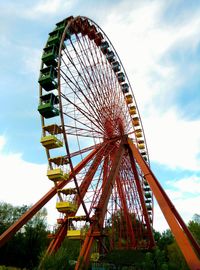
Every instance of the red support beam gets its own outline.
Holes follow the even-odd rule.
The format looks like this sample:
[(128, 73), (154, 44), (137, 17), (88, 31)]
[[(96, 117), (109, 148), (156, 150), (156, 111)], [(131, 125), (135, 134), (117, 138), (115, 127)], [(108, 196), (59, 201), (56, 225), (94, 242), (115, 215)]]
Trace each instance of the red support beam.
[(60, 227), (54, 238), (51, 242), (46, 252), (46, 253), (45, 257), (48, 254), (49, 255), (53, 254), (52, 253), (57, 251), (61, 245), (67, 234), (68, 224), (67, 220), (65, 220), (65, 221)]
[(86, 268), (89, 263), (90, 253), (94, 239), (94, 235), (93, 232), (94, 228), (94, 224), (93, 223), (90, 227), (89, 231), (87, 232), (86, 237), (84, 241), (83, 245), (80, 252), (78, 260), (75, 267), (75, 270), (79, 270), (88, 269)]
[[(82, 195), (82, 199), (83, 199), (91, 182), (102, 159), (104, 148), (99, 151), (94, 159), (91, 164), (88, 171), (83, 180), (79, 188), (80, 194), (81, 197)], [(66, 217), (65, 223), (62, 224), (60, 229), (59, 230), (56, 234), (54, 239), (51, 242), (47, 250), (47, 254), (52, 254), (50, 253), (56, 252), (62, 243), (66, 236), (67, 230), (67, 219)], [(76, 208), (79, 208), (81, 201), (78, 195), (77, 194), (75, 200), (76, 202), (78, 207)], [(61, 231), (65, 231), (65, 233), (61, 233)]]
[(143, 192), (141, 185), (140, 178), (139, 180), (138, 172), (136, 166), (136, 164), (131, 150), (129, 147), (128, 152), (129, 150), (129, 155), (131, 163), (131, 165), (133, 172), (137, 189), (139, 196), (140, 201), (142, 208), (143, 213), (147, 228), (150, 244), (149, 248), (150, 247), (151, 248), (155, 246), (155, 242), (154, 240), (153, 233), (150, 222), (148, 215), (148, 213), (145, 202)]
[(125, 150), (124, 146), (124, 142), (121, 142), (121, 144), (117, 150), (116, 148), (116, 150), (113, 156), (114, 156), (114, 161), (112, 162), (112, 166), (107, 181), (104, 186), (102, 190), (102, 194), (99, 201), (96, 212), (98, 213), (99, 210), (99, 223), (102, 224), (105, 216), (108, 203), (115, 181), (119, 168), (121, 161), (122, 158)]
[(190, 269), (192, 270), (196, 270), (200, 269), (200, 261), (197, 255), (194, 250), (195, 250), (195, 246), (190, 242), (185, 231), (181, 224), (178, 220), (174, 211), (175, 208), (171, 202), (167, 195), (164, 191), (156, 178), (152, 172), (148, 165), (143, 159), (135, 145), (133, 143), (131, 139), (128, 139), (128, 143), (131, 150), (135, 159), (143, 173), (145, 178), (149, 185), (168, 223), (175, 238), (177, 243), (181, 250)]
[(117, 174), (118, 173), (121, 161), (123, 155), (125, 150), (124, 147), (124, 142), (121, 142), (121, 143), (118, 149), (116, 149), (114, 157), (115, 157), (106, 183), (105, 183), (98, 205), (96, 209), (95, 214), (92, 219), (92, 223), (90, 228), (86, 236), (85, 240), (81, 249), (77, 263), (75, 267), (75, 270), (81, 270), (88, 266), (89, 260), (92, 244), (96, 235), (100, 236), (101, 234), (100, 230), (101, 230), (105, 216), (108, 203)]
[[(80, 192), (80, 195), (82, 199), (83, 199), (88, 189), (95, 174), (102, 160), (105, 151), (104, 147), (103, 149), (101, 149), (95, 157), (90, 166), (79, 188)], [(79, 207), (81, 203), (81, 200), (79, 196), (77, 195), (75, 199), (76, 202), (78, 206)]]
[(127, 235), (128, 236), (127, 239), (129, 238), (130, 240), (130, 244), (128, 245), (132, 248), (136, 248), (136, 242), (134, 233), (132, 223), (131, 216), (130, 216), (127, 204), (126, 199), (123, 188), (122, 184), (119, 177), (117, 175), (116, 180), (116, 182), (119, 195), (122, 203), (122, 207), (125, 218), (126, 219)]
[[(73, 177), (71, 173), (69, 175), (68, 181), (63, 181), (58, 184), (57, 187), (54, 187), (47, 192), (39, 201), (35, 204), (24, 214), (20, 217), (18, 221), (17, 221), (4, 232), (0, 237), (0, 247), (4, 245), (16, 232), (34, 216), (57, 192), (57, 189), (62, 189), (72, 178)], [(81, 161), (74, 169), (74, 171), (76, 174), (80, 172), (87, 163), (92, 159), (94, 155), (98, 152), (99, 148), (96, 148)]]
[(108, 165), (109, 159), (109, 155), (106, 155), (104, 160), (103, 169), (103, 175), (102, 188), (103, 188), (107, 180), (108, 174), (108, 168), (109, 170)]

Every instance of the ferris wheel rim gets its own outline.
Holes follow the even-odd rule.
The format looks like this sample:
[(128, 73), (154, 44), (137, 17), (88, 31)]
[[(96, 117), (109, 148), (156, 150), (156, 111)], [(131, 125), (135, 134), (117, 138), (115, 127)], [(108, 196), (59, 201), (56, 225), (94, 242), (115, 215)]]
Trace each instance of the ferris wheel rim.
[[(69, 146), (66, 132), (64, 132), (65, 123), (62, 111), (62, 100), (61, 95), (60, 78), (60, 74), (61, 56), (66, 33), (72, 21), (79, 19), (77, 18), (81, 18), (87, 20), (88, 20), (99, 29), (100, 29), (104, 36), (104, 39), (109, 41), (109, 43), (117, 56), (117, 60), (119, 60), (120, 64), (122, 67), (126, 77), (126, 81), (128, 81), (131, 91), (131, 93), (134, 99), (134, 103), (138, 109), (137, 103), (131, 86), (127, 75), (124, 67), (123, 66), (122, 62), (110, 40), (103, 30), (93, 21), (90, 19), (86, 17), (77, 16), (68, 22), (63, 32), (61, 41), (59, 47), (58, 66), (58, 90), (57, 88), (59, 98), (60, 114), (61, 121), (62, 125), (64, 141), (65, 141), (65, 146), (70, 165), (71, 171), (74, 176), (75, 184), (79, 194), (79, 189), (78, 184), (76, 180), (76, 176), (74, 172), (74, 167), (71, 159), (71, 155), (72, 153)], [(139, 112), (139, 110), (137, 110), (137, 114), (139, 115), (140, 120), (140, 124), (142, 128), (144, 138), (146, 143), (146, 141), (142, 124), (141, 118)], [(47, 149), (46, 153), (49, 160), (50, 154), (48, 150)], [(42, 116), (42, 125), (44, 125), (44, 119)], [(42, 92), (42, 87), (40, 87), (40, 95)], [(146, 144), (146, 149), (147, 155), (148, 157), (147, 146)], [(82, 203), (84, 206), (83, 197), (82, 199)], [(85, 210), (87, 216), (87, 210), (85, 206), (86, 212)], [(44, 65), (42, 64), (41, 68)], [(124, 105), (125, 107), (125, 102)]]
[[(152, 245), (151, 226), (153, 222), (153, 201), (152, 192), (150, 191), (151, 198), (148, 203), (150, 212), (147, 209), (144, 186), (145, 178), (141, 173), (140, 169), (133, 159), (131, 162), (131, 155), (129, 149), (128, 136), (132, 139), (138, 150), (145, 149), (145, 155), (148, 157), (147, 145), (141, 118), (132, 88), (121, 60), (109, 38), (101, 28), (92, 20), (83, 16), (76, 17), (70, 17), (56, 24), (56, 28), (50, 33), (43, 54), (51, 45), (48, 41), (53, 33), (58, 29), (60, 24), (64, 23), (65, 27), (62, 28), (60, 41), (55, 45), (58, 52), (53, 65), (42, 61), (40, 79), (49, 64), (56, 71), (57, 85), (53, 90), (52, 95), (56, 90), (58, 102), (60, 119), (58, 128), (60, 128), (64, 147), (63, 150), (67, 155), (61, 157), (66, 159), (70, 167), (69, 176), (69, 180), (61, 185), (57, 182), (54, 182), (58, 195), (58, 201), (63, 202), (68, 198), (60, 195), (61, 193), (66, 195), (64, 186), (70, 184), (75, 184), (73, 200), (77, 206), (75, 215), (79, 214), (78, 210), (85, 211), (85, 220), (93, 223), (97, 217), (99, 209), (103, 208), (101, 216), (101, 226), (106, 227), (106, 222), (120, 212), (123, 218), (123, 211), (126, 211), (126, 217), (129, 221), (126, 226), (134, 219), (134, 224), (138, 239), (143, 239), (147, 237), (146, 245)], [(77, 110), (79, 116), (83, 116), (85, 112), (81, 107), (76, 107), (78, 103), (65, 96), (68, 92), (65, 86), (69, 86), (65, 80), (62, 81), (62, 72), (68, 79), (65, 67), (70, 69), (65, 62), (68, 58), (70, 64), (73, 60), (70, 56), (70, 46), (74, 51), (81, 69), (84, 71), (84, 66), (78, 58), (79, 54), (73, 44), (77, 41), (78, 45), (82, 47), (87, 54), (89, 66), (101, 58), (103, 64), (98, 67), (95, 71), (99, 72), (104, 67), (105, 71), (101, 71), (100, 82), (106, 70), (109, 75), (103, 78), (103, 83), (109, 83), (108, 86), (100, 88), (102, 95), (100, 100), (95, 106), (94, 111), (101, 118), (88, 118), (89, 122), (93, 119), (106, 122), (100, 122), (100, 128), (93, 133), (95, 123), (86, 127), (91, 130), (85, 129), (83, 133), (77, 131), (81, 127), (75, 124), (79, 121), (74, 117), (75, 125), (70, 127), (70, 122), (66, 126), (67, 114), (66, 109), (68, 105), (72, 105), (74, 111)], [(81, 135), (86, 138), (86, 135), (92, 135), (93, 144), (83, 148), (84, 143), (80, 145), (79, 139)], [(76, 31), (72, 23), (79, 19), (82, 23), (86, 22), (87, 30), (85, 35), (83, 29)], [(55, 166), (52, 156), (51, 148), (46, 148), (46, 152), (50, 169), (57, 168), (60, 164)], [(50, 134), (45, 117), (41, 113), (43, 136)], [(78, 143), (77, 147), (78, 151), (72, 151), (69, 139), (70, 135), (76, 137)], [(140, 132), (142, 129), (142, 136), (130, 135), (139, 130), (132, 122), (136, 113)], [(95, 36), (102, 35), (100, 43), (93, 42), (91, 35), (91, 28), (95, 30)], [(45, 93), (53, 88), (47, 89), (40, 84), (40, 92), (42, 102)], [(135, 246), (133, 227), (131, 232), (132, 238), (131, 242), (127, 239), (128, 246)], [(106, 202), (102, 196), (105, 190), (105, 182), (109, 187)], [(103, 42), (107, 42), (109, 49), (105, 51), (99, 49)], [(116, 71), (112, 68), (113, 61), (119, 63), (120, 69)], [(108, 61), (107, 54), (110, 52), (114, 52), (114, 60)], [(95, 49), (96, 56), (95, 60), (90, 57), (90, 49)], [(142, 137), (145, 147), (139, 149), (139, 141), (138, 137)], [(120, 72), (124, 75), (125, 79), (121, 81), (117, 78)], [(104, 99), (108, 96), (113, 94), (111, 100), (104, 103)], [(128, 84), (128, 91), (122, 91), (122, 85)], [(113, 119), (110, 115), (107, 120), (107, 112), (115, 113)], [(110, 128), (108, 119), (112, 119), (112, 125), (115, 129)], [(78, 156), (80, 160), (79, 163), (71, 161)], [(129, 95), (135, 101), (126, 102)], [(72, 25), (72, 32), (68, 35), (67, 31), (70, 30), (71, 23)], [(129, 110), (134, 107), (136, 107), (132, 115)], [(69, 132), (70, 128), (76, 130), (74, 134)], [(76, 95), (73, 90), (70, 97), (75, 97)], [(82, 97), (88, 92), (81, 91)], [(138, 176), (136, 178), (133, 170), (137, 171)], [(136, 181), (141, 187), (139, 192)], [(113, 107), (111, 111), (107, 110), (109, 106)], [(123, 200), (127, 200), (127, 204), (124, 205)], [(76, 75), (72, 74), (72, 78), (76, 78)], [(85, 78), (81, 77), (82, 83)], [(117, 163), (118, 169), (114, 168)], [(91, 77), (93, 71), (91, 66)], [(105, 114), (101, 115), (103, 109)], [(103, 124), (105, 129), (101, 130)], [(119, 148), (121, 152), (119, 159)], [(78, 72), (76, 67), (74, 72)], [(89, 113), (91, 111), (85, 107)], [(145, 236), (148, 232), (150, 236)], [(86, 101), (90, 98), (89, 94)], [(90, 106), (94, 105), (91, 101)], [(68, 169), (65, 165), (64, 170)], [(93, 84), (92, 80), (88, 82)], [(93, 62), (89, 62), (91, 58)], [(113, 79), (113, 83), (109, 82)], [(99, 131), (99, 139), (97, 134)], [(149, 158), (145, 161), (149, 162)], [(140, 242), (136, 243), (140, 246)]]
[[(126, 78), (127, 81), (130, 87), (132, 95), (134, 99), (135, 104), (137, 109), (137, 113), (139, 117), (142, 130), (143, 130), (143, 135), (146, 147), (147, 156), (149, 165), (150, 165), (149, 153), (147, 144), (146, 139), (146, 138), (143, 125), (142, 120), (138, 106), (136, 100), (131, 84), (126, 71), (122, 62), (114, 46), (111, 41), (102, 28), (91, 19), (89, 19), (94, 25), (98, 26), (98, 27), (104, 35), (111, 45), (115, 52), (115, 54), (116, 54), (121, 66), (122, 66), (124, 74), (125, 74)], [(88, 19), (88, 18), (84, 16), (80, 16), (83, 18)], [(79, 15), (78, 17), (80, 17)]]
[[(63, 54), (67, 52), (67, 48), (65, 44), (65, 40), (69, 40), (72, 46), (74, 41), (80, 42), (78, 34), (79, 33), (84, 42), (84, 36), (82, 28), (78, 30), (78, 33), (75, 32), (75, 41), (71, 40), (71, 33), (69, 37), (70, 38), (66, 38), (67, 33), (72, 23), (80, 19), (82, 23), (86, 21), (89, 27), (95, 27), (95, 33), (100, 33), (102, 37), (100, 44), (103, 42), (108, 42), (109, 51), (114, 52), (115, 61), (122, 67), (118, 71), (114, 71), (111, 67), (111, 63), (105, 56), (106, 52), (100, 51), (100, 45), (93, 41), (89, 36), (88, 32), (85, 34), (89, 43), (88, 47), (83, 47), (90, 52), (90, 44), (92, 43), (94, 48), (99, 52), (101, 57), (103, 56), (105, 60), (103, 63), (105, 62), (106, 67), (110, 73), (107, 80), (111, 78), (110, 76), (115, 79), (115, 84), (117, 81), (117, 90), (111, 83), (111, 88), (113, 93), (119, 93), (113, 98), (118, 98), (117, 101), (120, 107), (119, 111), (123, 114), (123, 119), (117, 117), (117, 122), (111, 122), (114, 127), (117, 123), (118, 136), (114, 135), (114, 137), (111, 136), (109, 140), (105, 142), (105, 138), (101, 141), (100, 145), (106, 149), (106, 145), (112, 145), (112, 142), (114, 142), (116, 146), (112, 146), (106, 155), (110, 155), (114, 151), (113, 149), (119, 146), (122, 136), (128, 136), (127, 130), (133, 129), (132, 133), (137, 131), (132, 123), (127, 122), (127, 114), (128, 112), (129, 122), (133, 118), (129, 111), (130, 107), (129, 108), (130, 103), (125, 102), (125, 98), (131, 93), (134, 100), (134, 107), (137, 107), (137, 116), (139, 116), (140, 123), (139, 126), (142, 129), (143, 135), (142, 135), (145, 141), (145, 153), (148, 157), (147, 147), (143, 128), (139, 112), (132, 88), (131, 87), (128, 77), (124, 68), (122, 62), (117, 53), (114, 47), (108, 37), (100, 27), (93, 21), (86, 17), (77, 16), (79, 17), (70, 17), (66, 24), (62, 33), (61, 39), (59, 42), (58, 61), (57, 66), (57, 89), (59, 101), (59, 111), (63, 138), (68, 160), (73, 180), (79, 197), (80, 197), (81, 203), (88, 220), (90, 220), (91, 209), (89, 211), (85, 205), (85, 198), (81, 196), (79, 186), (74, 168), (75, 168), (72, 159), (75, 154), (71, 150), (70, 145), (68, 139), (68, 134), (65, 130), (65, 117), (63, 111), (63, 106), (62, 101), (64, 100), (63, 95), (61, 81), (61, 72), (63, 67), (61, 65), (63, 60), (62, 58)], [(78, 147), (79, 151), (77, 152), (82, 161), (83, 159), (82, 153), (95, 147), (97, 143), (94, 135), (92, 135), (94, 139), (94, 145), (87, 147), (89, 148), (84, 149), (80, 146), (79, 139), (80, 134), (76, 132), (73, 137), (77, 137)], [(121, 91), (121, 86), (124, 82), (128, 82), (130, 88), (128, 88), (128, 92)], [(121, 81), (117, 80), (117, 75), (119, 71), (125, 75), (125, 79)], [(49, 163), (49, 166), (51, 166), (51, 158), (50, 151), (46, 148), (46, 152)], [(43, 90), (40, 84), (40, 96)], [(44, 122), (44, 117), (42, 117), (42, 124), (44, 127)], [(73, 103), (69, 100), (70, 104), (71, 104), (75, 107), (75, 103)], [(100, 95), (104, 93), (101, 87)], [(103, 160), (101, 156), (101, 163), (103, 164)], [(43, 128), (43, 135), (45, 135), (45, 132)], [(44, 63), (42, 63), (41, 68), (43, 67)], [(82, 114), (82, 110), (80, 110), (80, 114)], [(138, 139), (135, 137), (136, 143)], [(105, 95), (100, 98), (105, 98)], [(100, 70), (103, 68), (100, 66)], [(97, 68), (97, 74), (99, 71)], [(105, 84), (105, 78), (103, 82)], [(103, 145), (103, 142), (107, 144)], [(70, 62), (72, 63), (71, 57)], [(122, 129), (122, 135), (121, 132), (121, 127)], [(74, 33), (72, 31), (72, 36)], [(46, 46), (48, 47), (48, 42)], [(75, 129), (77, 129), (75, 124)], [(96, 189), (92, 191), (96, 191)]]
[[(99, 30), (100, 28), (101, 33), (103, 33), (104, 39), (105, 40), (109, 41), (109, 43), (114, 51), (115, 55), (117, 56), (117, 60), (119, 61), (125, 75), (126, 79), (127, 83), (128, 82), (134, 101), (134, 103), (137, 109), (137, 114), (139, 118), (140, 122), (140, 126), (142, 130), (144, 142), (145, 142), (145, 150), (147, 158), (147, 162), (150, 163), (149, 159), (148, 148), (147, 146), (145, 134), (143, 126), (142, 121), (138, 107), (134, 94), (133, 90), (131, 86), (130, 82), (125, 69), (121, 60), (117, 52), (109, 38), (100, 26), (91, 19), (87, 17), (83, 16), (75, 16), (77, 17), (73, 17), (67, 24), (63, 32), (62, 38), (60, 44), (59, 51), (58, 70), (58, 77), (57, 75), (58, 81), (58, 88), (59, 102), (61, 115), (63, 115), (62, 110), (62, 100), (61, 96), (60, 79), (60, 72), (61, 56), (66, 33), (70, 26), (72, 22), (77, 20), (78, 19), (82, 19), (87, 20), (97, 27)], [(66, 132), (64, 135), (65, 139), (66, 149), (68, 156), (70, 156), (70, 149), (69, 145), (67, 141), (67, 137)], [(63, 129), (64, 130), (65, 125), (63, 116), (61, 116), (61, 121)], [(69, 153), (67, 150), (68, 147)]]
[[(146, 140), (142, 123), (141, 118), (132, 88), (130, 84), (129, 80), (124, 67), (123, 66), (122, 62), (114, 47), (109, 39), (102, 29), (93, 21), (86, 17), (83, 17), (79, 16), (72, 19), (75, 20), (79, 18), (85, 19), (91, 22), (97, 27), (98, 31), (100, 29), (104, 36), (104, 40), (108, 40), (111, 46), (114, 51), (115, 55), (117, 55), (117, 59), (122, 67), (126, 77), (126, 80), (129, 84), (131, 91), (131, 93), (134, 99), (134, 104), (136, 105), (137, 111), (140, 121), (140, 125), (142, 129), (145, 142), (147, 157), (148, 157), (148, 161), (146, 162), (149, 162), (148, 151), (147, 147)], [(65, 125), (62, 109), (62, 103), (61, 90), (60, 77), (61, 57), (62, 51), (64, 46), (64, 42), (66, 33), (69, 28), (72, 21), (69, 21), (66, 26), (63, 32), (62, 38), (60, 44), (59, 51), (58, 70), (58, 86), (59, 100), (60, 110), (61, 114), (60, 114), (62, 126), (63, 131), (64, 131)], [(72, 160), (71, 159), (71, 155), (70, 148), (67, 137), (67, 133), (63, 132), (66, 150), (67, 154), (69, 158), (70, 167), (72, 172), (74, 175), (75, 184), (79, 194), (79, 189), (75, 174), (73, 172), (74, 171), (73, 166)], [(85, 204), (82, 200), (82, 204)], [(89, 219), (89, 215), (87, 213), (88, 217)], [(125, 107), (125, 102), (124, 105)], [(153, 218), (153, 213), (152, 216)]]

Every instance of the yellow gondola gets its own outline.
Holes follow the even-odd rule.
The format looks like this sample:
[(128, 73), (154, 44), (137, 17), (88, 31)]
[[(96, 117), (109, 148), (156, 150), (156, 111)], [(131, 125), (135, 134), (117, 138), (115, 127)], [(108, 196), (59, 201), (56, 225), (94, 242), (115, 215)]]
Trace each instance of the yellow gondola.
[(55, 181), (62, 181), (67, 179), (67, 178), (64, 174), (61, 168), (57, 168), (57, 169), (48, 170), (47, 172), (47, 176), (50, 180)]
[(136, 139), (137, 138), (141, 138), (142, 136), (142, 130), (141, 129), (137, 129), (135, 132)]
[(58, 166), (68, 164), (69, 163), (69, 159), (65, 156), (59, 156), (57, 157), (49, 158), (49, 162), (51, 162)]
[(141, 150), (145, 149), (145, 147), (144, 140), (139, 140), (138, 143), (138, 148)]
[(127, 104), (131, 104), (133, 102), (132, 95), (128, 95), (124, 97), (126, 98), (125, 99)]
[(136, 106), (132, 106), (129, 108), (129, 112), (131, 116), (132, 115), (136, 114)]
[(91, 261), (96, 262), (99, 260), (100, 256), (101, 255), (97, 252), (93, 252), (91, 255)]
[(134, 117), (132, 120), (133, 125), (135, 126), (139, 126), (140, 125), (139, 121), (139, 117)]
[(42, 137), (40, 143), (41, 141), (41, 143), (45, 148), (50, 149), (58, 148), (63, 146), (63, 143), (55, 136), (53, 135), (50, 135)]
[(70, 239), (77, 239), (77, 240), (82, 238), (81, 230), (68, 230), (67, 233), (67, 237)]
[(76, 213), (77, 209), (78, 209), (77, 204), (73, 203), (69, 201), (61, 201), (56, 203), (56, 208), (59, 212), (64, 213)]
[(52, 125), (44, 126), (43, 125), (43, 129), (51, 134), (51, 135), (60, 134), (62, 133), (62, 128), (56, 124), (50, 124)]

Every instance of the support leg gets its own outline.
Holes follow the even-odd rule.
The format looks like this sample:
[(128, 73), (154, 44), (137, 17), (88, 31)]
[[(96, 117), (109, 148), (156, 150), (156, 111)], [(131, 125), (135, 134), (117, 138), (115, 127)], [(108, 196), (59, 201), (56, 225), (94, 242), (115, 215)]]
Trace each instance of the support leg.
[(144, 217), (146, 224), (149, 238), (150, 242), (150, 248), (154, 247), (155, 245), (154, 236), (153, 238), (153, 233), (150, 222), (148, 215), (148, 212), (145, 204), (144, 197), (142, 190), (141, 184), (140, 181), (136, 167), (135, 161), (133, 156), (132, 151), (131, 152), (129, 147), (129, 154), (131, 162), (132, 169), (133, 171), (136, 184), (140, 200), (143, 212)]
[[(180, 222), (177, 220), (176, 216), (173, 211), (172, 207), (172, 203), (169, 204), (170, 199), (167, 196), (167, 195), (161, 187), (156, 178), (151, 171), (149, 167), (145, 161), (144, 161), (135, 145), (134, 145), (130, 139), (128, 139), (128, 143), (131, 150), (135, 159), (140, 167), (158, 203), (165, 217), (165, 218), (169, 225), (176, 240), (176, 241), (182, 252), (190, 269), (195, 270), (200, 269), (200, 261), (198, 257), (193, 249), (193, 247), (186, 235), (184, 230), (181, 226)], [(166, 201), (166, 197), (168, 198)], [(175, 208), (174, 205), (173, 208)]]
[(124, 152), (124, 145), (122, 141), (121, 143), (118, 150), (115, 152), (115, 156), (110, 173), (106, 182), (103, 188), (101, 198), (100, 196), (99, 202), (96, 208), (96, 211), (92, 219), (92, 223), (90, 228), (87, 234), (83, 245), (76, 265), (75, 270), (79, 270), (83, 269), (88, 266), (91, 249), (95, 236), (95, 234), (99, 236), (100, 236), (101, 232), (100, 233), (100, 228), (102, 228), (105, 216), (108, 203), (117, 174), (119, 170), (120, 163)]

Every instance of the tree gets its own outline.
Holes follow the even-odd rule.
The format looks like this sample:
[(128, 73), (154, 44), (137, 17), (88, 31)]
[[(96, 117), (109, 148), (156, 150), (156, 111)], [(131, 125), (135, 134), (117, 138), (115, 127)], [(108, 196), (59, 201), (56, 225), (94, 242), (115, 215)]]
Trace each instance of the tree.
[[(23, 246), (24, 240), (24, 236), (23, 234), (20, 230), (11, 240), (2, 247), (0, 249), (0, 253), (1, 255), (0, 260), (0, 264), (19, 266), (20, 266), (21, 263), (23, 259), (24, 253)], [(2, 233), (8, 228), (24, 213), (25, 213), (28, 208), (26, 205), (20, 206), (22, 207), (18, 206), (15, 207), (8, 203), (1, 202), (0, 205), (0, 233)]]
[(69, 269), (69, 261), (66, 255), (65, 249), (62, 248), (62, 245), (61, 248), (54, 254), (46, 256), (42, 262), (42, 263), (39, 269), (42, 270), (62, 270)]
[(153, 230), (154, 239), (156, 243), (161, 239), (161, 233), (157, 231)]
[(169, 263), (168, 261), (169, 269), (172, 270), (177, 270), (175, 269), (184, 270), (189, 270), (189, 269), (183, 256), (182, 253), (179, 248), (176, 242), (175, 241), (169, 245), (168, 246), (167, 248), (168, 252), (168, 257)]
[(25, 213), (28, 209), (28, 207), (27, 205), (17, 206), (14, 207), (14, 206), (8, 203), (2, 202), (0, 202), (0, 233), (2, 233), (8, 228), (17, 220), (21, 217), (21, 215)]
[[(25, 267), (29, 269), (33, 269), (38, 264), (39, 260), (39, 256), (42, 251), (47, 245), (47, 226), (46, 219), (47, 213), (46, 209), (43, 209), (37, 213), (20, 231), (15, 234), (15, 236), (2, 247), (0, 249), (0, 263), (8, 266)], [(0, 205), (0, 233), (1, 233), (11, 226), (21, 215), (27, 211), (29, 207), (27, 205), (19, 206), (14, 206), (10, 204), (1, 202)]]
[(171, 230), (167, 229), (169, 230), (166, 230), (162, 233), (160, 237), (157, 241), (157, 244), (160, 249), (160, 250), (164, 250), (167, 251), (167, 246), (174, 242), (174, 238), (171, 232)]
[(160, 269), (158, 270), (167, 269), (169, 268), (166, 268), (167, 266), (167, 260), (168, 262), (165, 251), (164, 250), (160, 250), (157, 246), (157, 248), (155, 248), (153, 252), (154, 262), (155, 269)]
[(74, 268), (70, 268), (69, 261), (76, 261), (78, 257), (80, 250), (80, 241), (76, 240), (65, 239), (57, 252), (52, 254), (53, 255), (48, 255), (45, 257), (41, 259), (41, 263), (40, 268), (42, 270), (59, 270), (72, 269)]
[(196, 241), (200, 244), (200, 215), (196, 214), (193, 217), (192, 221), (189, 221), (188, 226), (189, 229), (193, 235)]
[(46, 249), (47, 245), (48, 245), (49, 241), (47, 238), (47, 223), (46, 219), (47, 215), (47, 210), (43, 207), (24, 227), (24, 237), (25, 235), (24, 247), (26, 251), (26, 258), (27, 262), (26, 267), (30, 268), (30, 269), (35, 267), (39, 262), (39, 256), (44, 249)]

